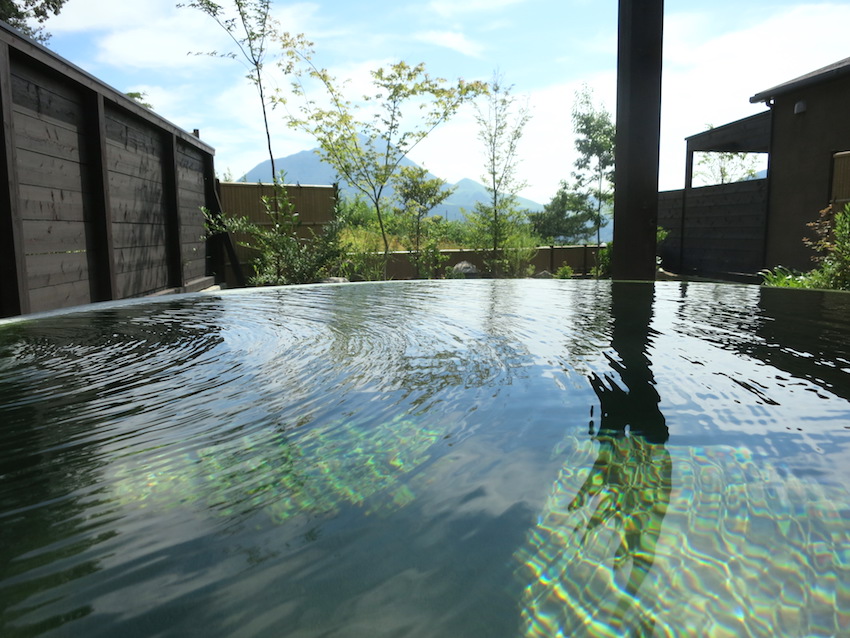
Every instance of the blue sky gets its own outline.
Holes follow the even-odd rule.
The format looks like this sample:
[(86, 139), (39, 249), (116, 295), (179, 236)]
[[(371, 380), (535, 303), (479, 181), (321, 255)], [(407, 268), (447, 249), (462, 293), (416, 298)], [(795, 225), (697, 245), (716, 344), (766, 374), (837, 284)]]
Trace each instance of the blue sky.
[[(568, 177), (575, 157), (570, 112), (575, 92), (586, 82), (600, 103), (613, 113), (615, 108), (617, 4), (614, 0), (362, 0), (358, 2), (322, 0), (314, 2), (274, 2), (274, 13), (284, 31), (302, 32), (315, 43), (316, 61), (338, 77), (350, 78), (354, 96), (362, 92), (370, 70), (392, 61), (425, 62), (431, 74), (451, 79), (488, 80), (497, 68), (517, 96), (528, 101), (532, 116), (520, 145), (520, 175), (528, 184), (521, 194), (543, 204), (549, 201), (562, 178)], [(121, 91), (145, 91), (156, 112), (185, 130), (200, 129), (202, 138), (216, 148), (216, 171), (240, 176), (266, 157), (260, 112), (254, 88), (244, 79), (245, 68), (233, 61), (186, 55), (194, 51), (229, 50), (228, 39), (210, 19), (194, 10), (176, 7), (174, 0), (121, 1), (68, 0), (61, 13), (45, 25), (53, 35), (48, 48)], [(684, 137), (704, 130), (708, 124), (718, 125), (765, 110), (763, 105), (749, 105), (749, 96), (850, 55), (850, 2), (794, 2), (789, 0), (709, 1), (666, 0), (660, 188), (680, 188), (684, 180)], [(450, 183), (465, 177), (480, 179), (484, 160), (472, 109), (467, 109), (416, 148), (410, 157)], [(275, 155), (283, 156), (316, 146), (310, 138), (287, 128), (281, 113), (272, 113)], [(287, 79), (271, 72), (270, 81), (285, 91)]]

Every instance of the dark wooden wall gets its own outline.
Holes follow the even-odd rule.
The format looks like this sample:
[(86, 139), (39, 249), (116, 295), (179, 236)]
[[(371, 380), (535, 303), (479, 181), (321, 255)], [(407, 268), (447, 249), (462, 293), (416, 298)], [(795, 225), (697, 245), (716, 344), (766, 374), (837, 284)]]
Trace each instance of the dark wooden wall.
[(10, 316), (106, 300), (140, 296), (168, 290), (186, 290), (208, 285), (201, 206), (209, 205), (213, 174), (212, 148), (30, 40), (21, 37), (0, 22), (0, 110), (3, 122), (0, 144), (0, 251), (0, 316)]
[(777, 96), (773, 105), (774, 130), (771, 151), (771, 164), (770, 221), (768, 229), (768, 266), (781, 265), (802, 270), (810, 270), (814, 265), (811, 260), (813, 252), (803, 244), (802, 238), (811, 234), (806, 224), (817, 219), (820, 210), (826, 207), (832, 198), (831, 183), (833, 176), (835, 154), (850, 149), (850, 75), (845, 74), (831, 80), (808, 86)]
[(670, 233), (659, 249), (663, 266), (680, 273), (721, 274), (754, 274), (765, 267), (765, 247), (767, 188), (767, 180), (763, 179), (660, 193), (658, 223)]

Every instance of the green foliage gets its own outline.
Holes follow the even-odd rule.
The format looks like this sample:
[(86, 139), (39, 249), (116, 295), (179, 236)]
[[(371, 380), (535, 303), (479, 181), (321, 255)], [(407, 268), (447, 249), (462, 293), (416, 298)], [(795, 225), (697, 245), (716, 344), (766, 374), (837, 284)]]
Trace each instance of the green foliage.
[(567, 264), (562, 264), (557, 270), (554, 276), (559, 279), (571, 279), (574, 274), (572, 267)]
[(811, 285), (811, 281), (807, 274), (781, 266), (778, 266), (773, 269), (765, 269), (759, 272), (763, 285), (774, 287), (804, 288), (815, 287)]
[(254, 274), (249, 280), (249, 284), (257, 286), (310, 283), (334, 273), (343, 257), (339, 242), (340, 223), (336, 220), (325, 226), (323, 234), (313, 234), (308, 238), (299, 238), (297, 232), (300, 222), (283, 186), (276, 184), (274, 197), (263, 197), (262, 201), (270, 224), (258, 224), (245, 217), (230, 217), (226, 215), (213, 215), (204, 208), (208, 236), (224, 233), (233, 233), (240, 237), (238, 244), (255, 250), (257, 255), (253, 262)]
[(352, 281), (373, 281), (385, 279), (385, 259), (381, 247), (381, 234), (365, 227), (360, 228), (348, 229), (343, 234), (340, 244), (343, 256), (338, 269), (338, 274), (347, 278)]
[(454, 248), (471, 247), (475, 247), (475, 236), (474, 229), (466, 219), (461, 220), (444, 220), (439, 223), (441, 237), (443, 245)]
[(278, 35), (276, 23), (270, 15), (271, 0), (229, 0), (233, 4), (227, 8), (221, 4), (212, 0), (193, 0), (176, 5), (198, 10), (212, 19), (226, 32), (233, 42), (237, 51), (223, 52), (214, 51), (194, 54), (238, 60), (242, 59), (249, 69), (246, 78), (256, 86), (261, 107), (265, 131), (267, 150), (271, 163), (272, 178), (275, 183), (278, 178), (272, 147), (268, 116), (268, 110), (271, 105), (266, 94), (264, 67), (268, 51), (267, 46), (269, 41), (275, 39)]
[(598, 279), (611, 277), (611, 259), (613, 248), (613, 242), (609, 242), (607, 245), (597, 246), (597, 250), (596, 265), (591, 268), (591, 274)]
[(405, 248), (410, 252), (410, 257), (417, 277), (433, 278), (447, 258), (439, 253), (440, 227), (441, 218), (428, 217), (431, 210), (451, 195), (454, 189), (445, 189), (446, 182), (438, 178), (428, 178), (426, 169), (419, 167), (402, 167), (394, 179), (396, 197), (399, 203), (395, 211)]
[(124, 94), (138, 104), (148, 109), (153, 109), (153, 104), (146, 102), (147, 94), (146, 92), (131, 91)]
[[(656, 230), (656, 248), (657, 250), (664, 241), (665, 241), (669, 234), (668, 230), (660, 226), (658, 226)], [(662, 262), (660, 255), (656, 254), (656, 265), (660, 267)]]
[[(529, 220), (535, 232), (551, 244), (566, 245), (586, 242), (591, 237), (595, 230), (596, 210), (589, 192), (583, 192), (563, 181), (557, 193), (541, 212), (529, 213)], [(602, 219), (602, 225), (606, 224), (607, 220)]]
[(531, 262), (537, 254), (538, 238), (528, 231), (527, 227), (522, 227), (515, 230), (505, 241), (504, 249), (501, 255), (501, 259), (495, 271), (500, 272), (509, 277), (526, 277), (534, 274)]
[[(359, 191), (374, 206), (383, 241), (385, 257), (390, 250), (383, 206), (383, 195), (387, 185), (397, 171), (402, 159), (436, 127), (453, 116), (463, 103), (484, 91), (484, 84), (459, 80), (452, 85), (442, 78), (432, 78), (427, 72), (424, 64), (411, 65), (401, 61), (371, 72), (374, 93), (355, 103), (344, 95), (341, 85), (328, 72), (314, 64), (312, 44), (302, 37), (285, 34), (282, 38), (285, 54), (283, 69), (294, 76), (293, 91), (301, 100), (300, 116), (291, 115), (287, 122), (292, 126), (307, 132), (317, 140), (322, 158), (332, 166), (342, 178)], [(317, 95), (326, 96), (328, 103), (318, 102)], [(278, 101), (286, 102), (279, 94)]]
[[(697, 152), (697, 169), (693, 175), (706, 185), (725, 184), (742, 181), (755, 178), (757, 161), (756, 155), (752, 153), (740, 152)], [(708, 124), (708, 130), (714, 129), (714, 125)]]
[(511, 92), (513, 86), (505, 86), (500, 75), (496, 71), (488, 87), (486, 107), (478, 106), (476, 118), (479, 128), (479, 139), (485, 147), (485, 173), (482, 177), (490, 197), (488, 204), (476, 203), (474, 211), (466, 216), (475, 228), (476, 247), (486, 252), (484, 262), (491, 274), (500, 275), (505, 268), (511, 271), (515, 268), (514, 259), (503, 254), (511, 237), (517, 235), (519, 226), (525, 221), (518, 207), (517, 193), (526, 185), (515, 176), (519, 160), (517, 150), (524, 128), (530, 119), (528, 105), (519, 104)]
[(832, 205), (820, 211), (819, 219), (809, 224), (816, 234), (814, 239), (804, 238), (804, 243), (815, 251), (814, 261), (820, 265), (807, 273), (801, 273), (779, 266), (773, 269), (767, 269), (760, 272), (764, 285), (778, 287), (817, 288), (850, 290), (850, 203), (841, 211), (834, 212)]
[(587, 200), (596, 206), (592, 211), (593, 224), (596, 230), (597, 244), (600, 243), (600, 230), (607, 222), (606, 217), (610, 215), (613, 202), (613, 193), (615, 157), (615, 138), (616, 128), (609, 113), (602, 107), (594, 107), (591, 90), (586, 86), (577, 93), (572, 113), (573, 127), (577, 137), (575, 143), (579, 156), (575, 162), (573, 176), (575, 183), (571, 190), (587, 195)]
[[(50, 36), (41, 25), (50, 17), (58, 14), (67, 0), (0, 0), (0, 19), (6, 22), (26, 35), (40, 42), (45, 43), (49, 40)], [(40, 26), (35, 26), (32, 22), (36, 23)]]
[(367, 228), (373, 226), (377, 226), (377, 217), (373, 208), (358, 195), (352, 198), (346, 197), (340, 199), (337, 204), (337, 214), (338, 218), (346, 228)]

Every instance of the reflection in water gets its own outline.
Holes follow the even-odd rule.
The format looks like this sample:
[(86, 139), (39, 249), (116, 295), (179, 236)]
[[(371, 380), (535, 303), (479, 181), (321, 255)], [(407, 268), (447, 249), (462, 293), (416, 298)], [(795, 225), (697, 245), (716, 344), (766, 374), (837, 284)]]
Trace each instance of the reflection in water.
[[(103, 548), (120, 537), (115, 522), (122, 517), (103, 482), (112, 448), (123, 447), (125, 454), (132, 454), (134, 443), (145, 438), (145, 430), (156, 429), (158, 423), (136, 418), (144, 410), (133, 399), (146, 386), (154, 394), (159, 384), (166, 386), (174, 370), (203, 361), (222, 341), (213, 326), (198, 327), (179, 305), (166, 303), (145, 310), (117, 307), (86, 315), (70, 315), (57, 323), (49, 319), (0, 326), (0, 507), (0, 635), (36, 635), (86, 617), (95, 612), (89, 601), (72, 601), (57, 592), (101, 572), (108, 555)], [(217, 315), (217, 304), (211, 300), (205, 310), (211, 316)], [(114, 425), (123, 419), (129, 426), (126, 430)], [(111, 421), (113, 427), (98, 427)]]
[(470, 638), (532, 636), (838, 636), (850, 625), (850, 404), (839, 395), (850, 371), (845, 301), (824, 297), (823, 317), (787, 312), (754, 288), (679, 284), (648, 286), (587, 281), (485, 281), (481, 280), (308, 287), (190, 296), (0, 324), (0, 635), (190, 636), (203, 626), (205, 636)]
[(600, 417), (597, 432), (589, 432), (598, 446), (597, 457), (574, 498), (568, 501), (568, 477), (574, 476), (575, 468), (566, 465), (555, 485), (537, 529), (533, 530), (531, 548), (519, 554), (524, 563), (523, 575), (532, 577), (524, 592), (522, 617), (525, 636), (565, 636), (586, 635), (651, 636), (654, 630), (653, 601), (643, 599), (641, 587), (652, 568), (672, 488), (672, 460), (665, 446), (669, 435), (656, 390), (648, 356), (651, 333), (653, 287), (644, 284), (615, 282), (611, 289), (612, 347), (616, 356), (605, 354), (613, 373), (591, 374), (590, 382), (599, 400)]

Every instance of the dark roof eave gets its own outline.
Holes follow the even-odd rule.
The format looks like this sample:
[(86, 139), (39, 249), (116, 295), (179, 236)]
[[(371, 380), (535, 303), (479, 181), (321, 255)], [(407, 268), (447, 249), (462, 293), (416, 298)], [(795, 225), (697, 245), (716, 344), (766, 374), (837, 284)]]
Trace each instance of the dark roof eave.
[(823, 83), (841, 76), (850, 74), (850, 58), (846, 58), (808, 74), (758, 93), (749, 99), (750, 103), (766, 102), (769, 106), (770, 101), (775, 97), (789, 93), (796, 90)]

